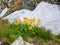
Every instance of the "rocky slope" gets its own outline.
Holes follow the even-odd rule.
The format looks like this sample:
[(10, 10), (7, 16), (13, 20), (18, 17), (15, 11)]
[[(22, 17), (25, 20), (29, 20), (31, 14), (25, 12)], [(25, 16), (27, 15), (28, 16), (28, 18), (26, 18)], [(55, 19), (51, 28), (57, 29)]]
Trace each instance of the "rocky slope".
[[(5, 7), (14, 8), (14, 10), (13, 8), (11, 12), (16, 11), (16, 10), (25, 8), (26, 9), (32, 10), (36, 7), (37, 3), (41, 3), (39, 2), (44, 1), (54, 4), (59, 4), (60, 2), (59, 0), (0, 0), (0, 14), (1, 12)], [(17, 6), (16, 7), (16, 5), (17, 5)], [(11, 10), (11, 9), (10, 8), (10, 10)]]

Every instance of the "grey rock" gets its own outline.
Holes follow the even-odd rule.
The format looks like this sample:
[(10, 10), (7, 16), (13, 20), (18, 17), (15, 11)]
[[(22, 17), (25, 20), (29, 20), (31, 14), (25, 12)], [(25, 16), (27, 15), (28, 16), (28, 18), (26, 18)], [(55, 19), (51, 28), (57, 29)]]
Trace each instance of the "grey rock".
[(60, 2), (59, 0), (42, 0), (52, 4), (58, 4), (59, 6)]
[(22, 8), (32, 10), (37, 6), (37, 2), (36, 4), (35, 0), (22, 0)]

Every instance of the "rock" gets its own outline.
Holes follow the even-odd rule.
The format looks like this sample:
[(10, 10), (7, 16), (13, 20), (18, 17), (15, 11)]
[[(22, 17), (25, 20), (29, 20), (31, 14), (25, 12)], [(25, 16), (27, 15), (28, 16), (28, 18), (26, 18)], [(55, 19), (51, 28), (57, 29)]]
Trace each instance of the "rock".
[(14, 41), (11, 45), (24, 45), (24, 41), (23, 41), (22, 37), (19, 37), (18, 39)]
[[(51, 29), (51, 30), (54, 34), (58, 34), (56, 33), (60, 32), (60, 28), (59, 30), (60, 26), (58, 25), (60, 25), (59, 21), (60, 22), (59, 18), (60, 20), (60, 15), (59, 17), (60, 13), (59, 6), (54, 4), (50, 4), (45, 2), (41, 2), (35, 9), (33, 12), (36, 16), (37, 14), (39, 18), (40, 17), (42, 20), (42, 25), (47, 28), (47, 29)], [(38, 12), (38, 10), (39, 10), (39, 11)], [(44, 10), (44, 11), (43, 12), (43, 10)], [(36, 14), (36, 12), (37, 12), (37, 13)], [(47, 12), (48, 12), (48, 13), (47, 14)], [(55, 17), (56, 17), (56, 18), (55, 19)], [(45, 22), (45, 23), (44, 24), (44, 22)], [(46, 26), (47, 26), (48, 27), (46, 27)], [(56, 31), (57, 30), (59, 31)]]
[(28, 38), (28, 42), (31, 43), (35, 44), (36, 45), (44, 45), (45, 42), (43, 41), (45, 40), (33, 38)]
[(25, 45), (34, 45), (27, 42), (25, 42)]
[(52, 40), (48, 42), (47, 45), (55, 45), (55, 41)]
[(22, 0), (22, 9), (25, 9), (34, 10), (37, 5), (36, 1), (34, 0)]
[(22, 4), (22, 0), (15, 0), (13, 3), (12, 1), (13, 5), (12, 3), (9, 11), (11, 12), (9, 13), (11, 13), (19, 9), (20, 9), (20, 8)]
[(60, 2), (59, 0), (43, 0), (43, 1), (53, 4), (58, 4), (59, 6)]
[(48, 3), (60, 5), (60, 1), (58, 0), (36, 0), (38, 4), (39, 3), (42, 1), (48, 2)]
[[(37, 5), (37, 3), (41, 3), (39, 2), (44, 1), (52, 4), (56, 4), (60, 5), (60, 1), (58, 0), (19, 0), (19, 3), (21, 4), (16, 3), (19, 5), (16, 9), (16, 10), (23, 9), (25, 9), (34, 10)], [(9, 8), (13, 7), (11, 8), (15, 7), (14, 8), (16, 7), (14, 6), (17, 1), (18, 0), (0, 0), (0, 14), (2, 10), (7, 7)], [(17, 8), (18, 8), (19, 9), (17, 9)], [(10, 13), (11, 13), (11, 12), (10, 11)]]
[(44, 45), (44, 40), (37, 40), (36, 43), (36, 45)]
[(2, 3), (4, 2), (8, 2), (8, 0), (0, 0), (0, 13), (1, 13), (3, 9), (7, 7), (7, 6)]
[(10, 44), (6, 38), (0, 37), (0, 45), (10, 45)]
[(0, 5), (0, 7), (0, 14), (2, 10), (1, 7)]
[(0, 44), (1, 45), (1, 41)]
[(36, 1), (38, 4), (42, 1), (44, 0), (36, 0)]
[(0, 18), (5, 15), (8, 10), (7, 6), (0, 14)]
[(9, 43), (5, 42), (4, 42), (0, 45), (11, 45)]
[(28, 42), (31, 43), (33, 43), (34, 39), (33, 41), (33, 38), (28, 38)]
[(17, 37), (19, 38), (15, 40), (11, 45), (34, 45), (29, 43), (24, 41), (22, 37)]

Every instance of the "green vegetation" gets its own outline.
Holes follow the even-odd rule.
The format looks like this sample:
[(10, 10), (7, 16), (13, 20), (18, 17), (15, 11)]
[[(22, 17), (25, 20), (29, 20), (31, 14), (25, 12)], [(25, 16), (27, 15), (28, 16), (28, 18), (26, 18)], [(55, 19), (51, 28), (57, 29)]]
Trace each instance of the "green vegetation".
[[(3, 37), (6, 38), (11, 44), (14, 40), (17, 39), (19, 36), (22, 36), (24, 40), (26, 40), (27, 41), (28, 38), (31, 37), (31, 38), (43, 39), (44, 41), (55, 40), (56, 42), (60, 43), (60, 34), (57, 35), (54, 35), (53, 33), (51, 33), (51, 31), (49, 29), (47, 30), (44, 27), (40, 27), (40, 28), (36, 26), (35, 27), (30, 27), (31, 25), (30, 24), (19, 24), (19, 25), (15, 25), (14, 23), (11, 24), (7, 22), (7, 20), (0, 20), (0, 23), (1, 25), (0, 25), (0, 37)], [(2, 23), (3, 22), (3, 23)], [(29, 27), (30, 27), (30, 28)]]

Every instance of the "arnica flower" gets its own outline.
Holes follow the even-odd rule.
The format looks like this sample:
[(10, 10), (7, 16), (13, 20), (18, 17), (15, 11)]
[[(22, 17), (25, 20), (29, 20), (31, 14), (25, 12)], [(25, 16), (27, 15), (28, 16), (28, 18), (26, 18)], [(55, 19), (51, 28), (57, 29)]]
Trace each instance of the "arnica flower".
[(14, 24), (17, 25), (21, 24), (20, 20), (17, 18), (16, 17)]
[(30, 29), (28, 30), (32, 30), (32, 26), (27, 27)]
[(35, 18), (31, 18), (30, 20), (29, 18), (29, 23), (32, 24), (35, 20)]
[(23, 17), (24, 24), (26, 24), (28, 22), (28, 18), (27, 17)]
[(32, 18), (32, 19), (34, 22), (36, 18)]
[(41, 23), (41, 19), (39, 17), (38, 19), (38, 24), (40, 24)]

